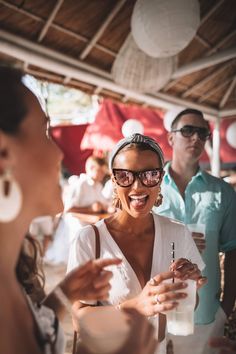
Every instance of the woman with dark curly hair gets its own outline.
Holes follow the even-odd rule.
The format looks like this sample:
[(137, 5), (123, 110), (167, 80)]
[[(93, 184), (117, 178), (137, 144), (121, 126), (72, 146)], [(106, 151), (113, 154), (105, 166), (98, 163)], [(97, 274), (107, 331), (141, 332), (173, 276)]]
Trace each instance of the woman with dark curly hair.
[[(9, 354), (15, 354), (64, 353), (63, 337), (55, 314), (51, 309), (60, 315), (64, 308), (54, 291), (42, 301), (47, 306), (42, 306), (40, 300), (43, 296), (36, 266), (36, 251), (34, 241), (28, 238), (30, 247), (33, 252), (33, 258), (24, 253), (19, 256), (24, 238), (31, 222), (35, 217), (43, 215), (54, 215), (60, 212), (63, 208), (59, 183), (59, 175), (62, 153), (50, 137), (49, 122), (37, 99), (27, 87), (22, 83), (22, 72), (10, 68), (0, 67), (0, 280), (1, 284), (0, 295), (0, 326), (1, 330), (0, 353)], [(67, 275), (57, 287), (71, 301), (81, 298), (93, 299), (98, 298), (103, 299), (107, 298), (110, 285), (111, 272), (104, 270), (104, 266), (121, 263), (117, 258), (107, 260), (92, 260)], [(32, 295), (33, 300), (27, 295)], [(19, 263), (16, 271), (18, 259)]]

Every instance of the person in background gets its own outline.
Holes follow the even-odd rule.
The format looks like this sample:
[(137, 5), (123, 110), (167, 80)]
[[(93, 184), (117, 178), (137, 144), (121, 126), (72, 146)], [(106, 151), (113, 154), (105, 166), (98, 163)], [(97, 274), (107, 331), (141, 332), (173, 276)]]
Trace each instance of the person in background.
[[(165, 316), (160, 313), (176, 308), (179, 300), (187, 295), (183, 292), (186, 286), (185, 280), (189, 278), (197, 281), (198, 286), (204, 284), (200, 271), (204, 266), (202, 259), (186, 227), (165, 217), (154, 215), (151, 211), (154, 204), (159, 205), (162, 201), (160, 190), (163, 174), (164, 160), (162, 150), (154, 140), (141, 134), (135, 134), (118, 142), (111, 154), (110, 166), (114, 192), (114, 202), (118, 210), (113, 215), (96, 223), (97, 231), (97, 241), (100, 240), (100, 257), (116, 257), (124, 259), (122, 264), (113, 270), (113, 276), (108, 300), (100, 302), (103, 306), (112, 305), (119, 309), (134, 308), (149, 319), (154, 324), (156, 337), (160, 342), (156, 353), (164, 353), (166, 349), (165, 336)], [(90, 259), (94, 259), (99, 245), (95, 241), (96, 235), (91, 225), (79, 229), (74, 241), (71, 246), (68, 265), (68, 271)], [(95, 310), (97, 302), (90, 303), (81, 301), (74, 304), (74, 308), (81, 314)], [(176, 263), (179, 262), (179, 272), (169, 271), (171, 263), (171, 242), (175, 242), (175, 251)], [(173, 276), (183, 279), (183, 281), (172, 283)], [(185, 259), (190, 258), (192, 262)], [(178, 288), (181, 291), (175, 292)]]
[(40, 243), (42, 247), (42, 250), (44, 256), (49, 246), (52, 242), (53, 241), (54, 227), (54, 218), (51, 216), (42, 216), (34, 219), (30, 225), (29, 232), (29, 233), (37, 239)]
[[(236, 194), (230, 185), (218, 178), (214, 177), (200, 169), (199, 162), (206, 142), (211, 136), (209, 124), (204, 118), (202, 112), (194, 109), (186, 109), (178, 114), (172, 123), (171, 130), (168, 136), (169, 143), (173, 149), (172, 161), (165, 166), (165, 174), (162, 185), (163, 202), (159, 207), (153, 209), (157, 214), (175, 219), (187, 224), (203, 224), (205, 228), (205, 241), (201, 233), (193, 233), (193, 237), (201, 253), (206, 266), (203, 273), (208, 279), (208, 283), (199, 291), (199, 305), (195, 313), (195, 335), (184, 337), (173, 336), (174, 354), (188, 353), (194, 348), (194, 354), (207, 353), (213, 349), (208, 347), (208, 340), (210, 336), (224, 335), (224, 323), (231, 312), (235, 303), (236, 291), (235, 283), (236, 282)], [(221, 289), (221, 276), (219, 260), (219, 251), (225, 252), (224, 271), (224, 285), (222, 302), (220, 301)]]
[(111, 213), (115, 212), (115, 208), (113, 204), (113, 196), (114, 192), (113, 188), (113, 184), (110, 175), (109, 177), (105, 183), (103, 188), (102, 190), (102, 194), (107, 201), (108, 205), (108, 211)]
[[(19, 269), (18, 261), (23, 243), (30, 224), (33, 219), (41, 215), (55, 215), (61, 211), (63, 207), (58, 177), (62, 158), (62, 153), (50, 137), (49, 122), (37, 99), (29, 89), (23, 84), (21, 72), (11, 68), (0, 67), (0, 285), (0, 326), (1, 330), (0, 353), (9, 354), (56, 354), (63, 353), (63, 342), (62, 337), (55, 314), (50, 308), (54, 309), (59, 314), (64, 307), (57, 296), (58, 292), (52, 292), (42, 302), (48, 306), (39, 306), (37, 299), (39, 295), (35, 293), (34, 284), (29, 282), (37, 277), (38, 270), (33, 268), (34, 260), (25, 267), (29, 259), (26, 255)], [(85, 298), (92, 299), (97, 298), (106, 299), (110, 287), (109, 282), (112, 273), (104, 270), (104, 266), (121, 263), (118, 259), (89, 260), (81, 267), (68, 274), (57, 288), (70, 300), (74, 302), (76, 298)], [(32, 290), (36, 297), (33, 302), (28, 293)], [(155, 341), (149, 329), (150, 342)]]
[(78, 177), (70, 176), (69, 183), (71, 178), (73, 179), (68, 195), (65, 201), (65, 210), (68, 212), (72, 212), (88, 214), (107, 212), (108, 204), (107, 199), (102, 195), (103, 183), (104, 179), (107, 173), (107, 164), (105, 159), (98, 157), (94, 156), (90, 156), (86, 161), (85, 169), (87, 173), (83, 173)]

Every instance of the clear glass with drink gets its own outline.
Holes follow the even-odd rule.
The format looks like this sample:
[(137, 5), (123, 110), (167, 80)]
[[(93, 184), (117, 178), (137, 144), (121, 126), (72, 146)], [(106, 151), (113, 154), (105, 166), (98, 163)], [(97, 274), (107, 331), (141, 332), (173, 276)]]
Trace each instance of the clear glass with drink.
[[(189, 285), (184, 290), (187, 294), (186, 298), (178, 300), (179, 304), (176, 308), (166, 313), (167, 321), (167, 329), (168, 333), (175, 335), (179, 335), (186, 336), (194, 333), (194, 311), (196, 300), (196, 281), (191, 280), (184, 281)], [(176, 278), (175, 281), (179, 281)]]

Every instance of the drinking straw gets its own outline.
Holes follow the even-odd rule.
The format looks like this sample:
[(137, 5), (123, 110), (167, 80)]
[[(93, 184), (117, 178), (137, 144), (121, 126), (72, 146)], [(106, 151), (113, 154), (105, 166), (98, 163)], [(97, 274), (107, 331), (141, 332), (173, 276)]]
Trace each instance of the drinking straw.
[[(171, 242), (171, 263), (174, 263), (175, 261), (175, 243), (173, 242)], [(172, 279), (172, 283), (174, 283), (174, 276)]]

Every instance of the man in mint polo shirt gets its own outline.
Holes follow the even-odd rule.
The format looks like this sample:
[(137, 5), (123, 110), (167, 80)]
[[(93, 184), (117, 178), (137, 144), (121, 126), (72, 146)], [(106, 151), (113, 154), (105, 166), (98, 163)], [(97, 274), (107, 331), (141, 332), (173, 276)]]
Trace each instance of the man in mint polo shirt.
[[(185, 224), (204, 224), (205, 230), (205, 241), (199, 237), (195, 239), (206, 266), (203, 273), (208, 279), (208, 283), (199, 291), (199, 304), (195, 312), (195, 334), (186, 337), (172, 336), (175, 354), (199, 354), (214, 353), (213, 349), (208, 346), (209, 337), (223, 335), (225, 321), (232, 311), (236, 296), (236, 194), (232, 187), (225, 182), (199, 169), (199, 160), (204, 150), (205, 141), (211, 136), (208, 122), (204, 118), (202, 112), (192, 109), (186, 109), (178, 114), (172, 124), (168, 139), (173, 149), (172, 161), (165, 166), (165, 174), (162, 184), (163, 204), (154, 210), (158, 214), (167, 216), (181, 221)], [(219, 252), (225, 252), (224, 272), (225, 270), (224, 292), (222, 301), (220, 301), (221, 286), (220, 279)], [(202, 235), (193, 234), (193, 237)]]

